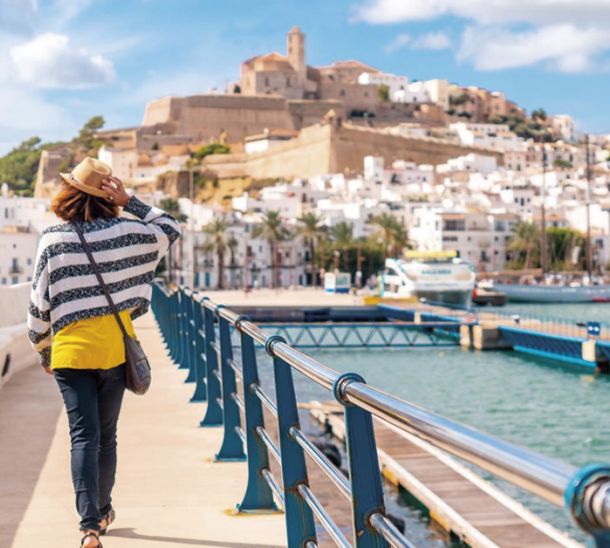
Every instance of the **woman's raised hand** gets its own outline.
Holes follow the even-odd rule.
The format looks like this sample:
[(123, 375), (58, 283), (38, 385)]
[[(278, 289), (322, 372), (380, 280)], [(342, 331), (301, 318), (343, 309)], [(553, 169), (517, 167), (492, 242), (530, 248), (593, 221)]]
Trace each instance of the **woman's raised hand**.
[(113, 176), (111, 176), (104, 179), (101, 187), (109, 196), (109, 201), (121, 207), (127, 204), (130, 198), (129, 194), (127, 193), (121, 180)]

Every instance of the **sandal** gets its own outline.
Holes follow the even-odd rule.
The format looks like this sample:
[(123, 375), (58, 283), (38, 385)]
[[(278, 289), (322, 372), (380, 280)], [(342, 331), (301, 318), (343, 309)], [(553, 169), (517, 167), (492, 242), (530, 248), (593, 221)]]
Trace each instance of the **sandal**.
[(83, 547), (85, 542), (88, 538), (93, 537), (98, 541), (98, 545), (94, 548), (103, 548), (102, 544), (99, 540), (99, 534), (96, 532), (91, 531), (87, 533), (86, 533), (81, 540), (81, 542), (80, 546)]
[[(106, 534), (109, 526), (114, 522), (115, 518), (115, 512), (112, 508), (106, 515), (102, 517), (99, 524), (100, 528), (99, 534), (104, 535)], [(104, 524), (104, 526), (101, 525)]]

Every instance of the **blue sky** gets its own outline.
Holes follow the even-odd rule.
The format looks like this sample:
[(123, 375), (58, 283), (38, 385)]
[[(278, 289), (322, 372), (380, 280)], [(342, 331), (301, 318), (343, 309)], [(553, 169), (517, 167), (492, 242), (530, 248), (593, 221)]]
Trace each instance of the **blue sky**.
[(287, 0), (224, 0), (0, 0), (0, 154), (33, 134), (46, 139), (70, 138), (89, 116), (103, 114), (109, 127), (133, 126), (141, 121), (146, 100), (165, 95), (204, 92), (238, 78), (240, 61), (255, 54), (285, 50), (285, 33), (297, 23), (307, 35), (308, 63), (319, 65), (342, 59), (359, 59), (380, 69), (418, 79), (440, 77), (464, 85), (477, 85), (500, 91), (529, 110), (542, 106), (550, 112), (572, 114), (581, 130), (610, 133), (610, 0), (309, 0), (305, 3)]

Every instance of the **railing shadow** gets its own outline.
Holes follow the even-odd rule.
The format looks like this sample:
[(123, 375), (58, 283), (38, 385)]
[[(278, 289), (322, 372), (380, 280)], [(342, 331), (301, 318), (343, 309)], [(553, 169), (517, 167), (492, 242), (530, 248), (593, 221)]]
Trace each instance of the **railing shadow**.
[(62, 408), (61, 398), (54, 379), (43, 372), (39, 366), (35, 365), (14, 375), (0, 392), (0, 546), (10, 547), (14, 540), (16, 533), (31, 500), (55, 433), (57, 421)]
[(211, 547), (234, 548), (283, 548), (283, 545), (259, 544), (198, 539), (174, 537), (154, 535), (149, 535), (138, 533), (134, 528), (117, 528), (111, 530), (108, 535), (110, 537), (115, 537), (150, 541), (171, 543), (172, 546), (198, 546)]

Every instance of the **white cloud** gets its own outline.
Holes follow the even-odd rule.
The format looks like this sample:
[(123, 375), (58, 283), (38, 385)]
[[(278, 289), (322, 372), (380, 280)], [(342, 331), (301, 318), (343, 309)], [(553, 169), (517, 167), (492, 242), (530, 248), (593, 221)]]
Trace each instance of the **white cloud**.
[(470, 19), (483, 24), (521, 22), (536, 24), (545, 24), (572, 21), (576, 23), (610, 21), (610, 2), (606, 0), (407, 0), (370, 0), (356, 11), (356, 18), (371, 23), (392, 23), (432, 19), (444, 15), (452, 15), (457, 17)]
[(555, 25), (528, 31), (515, 32), (500, 28), (488, 27), (470, 27), (465, 30), (459, 52), (458, 58), (471, 61), (476, 68), (482, 70), (499, 70), (531, 65), (541, 62), (549, 62), (557, 69), (564, 72), (579, 72), (590, 69), (593, 64), (595, 55), (610, 47), (610, 30), (591, 28), (584, 31), (572, 25)]
[[(452, 16), (470, 22), (464, 31), (457, 55), (459, 59), (468, 61), (481, 70), (496, 70), (544, 63), (549, 67), (562, 72), (577, 72), (607, 69), (610, 49), (610, 0), (368, 0), (357, 9), (356, 19), (374, 24), (381, 24), (430, 20), (441, 17)], [(442, 33), (430, 33), (427, 38), (415, 39), (411, 47), (426, 46), (450, 47), (450, 40), (441, 38)], [(437, 38), (430, 38), (434, 34), (439, 34)]]
[(114, 80), (116, 76), (112, 62), (101, 55), (89, 53), (86, 49), (72, 47), (66, 34), (46, 33), (38, 36), (26, 43), (12, 47), (10, 53), (18, 80), (23, 83), (42, 88), (54, 88), (77, 89), (92, 87), (108, 83)]
[(395, 37), (392, 41), (385, 46), (384, 49), (387, 53), (391, 53), (399, 50), (411, 42), (411, 36), (405, 33), (401, 33)]
[(445, 32), (440, 31), (438, 32), (429, 32), (417, 38), (413, 43), (413, 47), (417, 49), (428, 50), (439, 50), (451, 48), (451, 39)]

